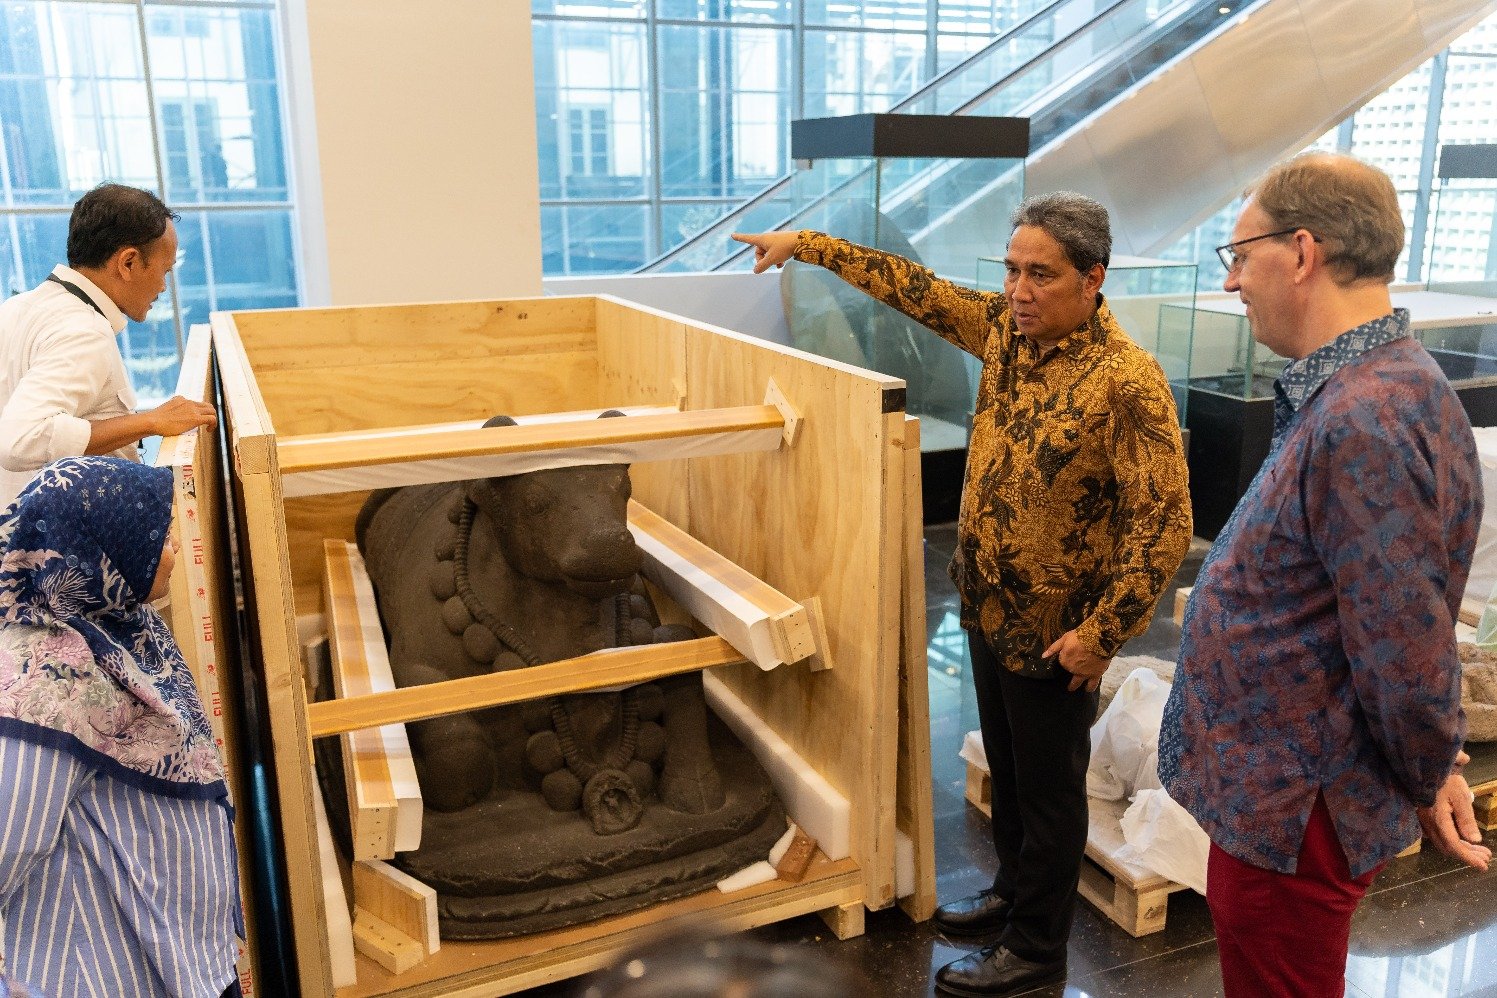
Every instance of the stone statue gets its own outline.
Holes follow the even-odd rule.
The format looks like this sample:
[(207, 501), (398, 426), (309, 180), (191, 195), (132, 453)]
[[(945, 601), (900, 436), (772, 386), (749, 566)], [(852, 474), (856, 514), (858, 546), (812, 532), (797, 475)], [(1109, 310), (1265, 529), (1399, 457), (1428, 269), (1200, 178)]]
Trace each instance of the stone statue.
[[(620, 690), (564, 696), (416, 722), (408, 728), (426, 811), (421, 849), (397, 856), (395, 863), (437, 889), (444, 938), (493, 938), (564, 926), (699, 891), (765, 855), (787, 826), (783, 811), (757, 761), (706, 708), (700, 675), (692, 673)], [(631, 487), (627, 465), (551, 469), (513, 476), (386, 490), (372, 494), (357, 518), (357, 539), (376, 591), (396, 684), (410, 686), (557, 661), (608, 648), (694, 638), (688, 627), (662, 626), (638, 573), (642, 558), (625, 523)], [(485, 425), (514, 425), (506, 416)]]

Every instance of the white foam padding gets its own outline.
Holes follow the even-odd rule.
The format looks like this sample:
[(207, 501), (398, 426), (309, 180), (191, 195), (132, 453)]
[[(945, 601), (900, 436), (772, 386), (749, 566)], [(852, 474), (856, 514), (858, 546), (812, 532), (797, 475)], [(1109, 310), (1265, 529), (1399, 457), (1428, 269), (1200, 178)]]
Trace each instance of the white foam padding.
[(776, 869), (765, 861), (759, 861), (718, 882), (717, 889), (723, 893), (732, 893), (775, 880), (778, 876)]
[(329, 940), (329, 950), (332, 969), (332, 983), (335, 988), (349, 987), (356, 983), (356, 963), (351, 918), (321, 791), (314, 770), (309, 770), (317, 831), (319, 859)]
[(715, 712), (754, 754), (769, 776), (791, 819), (817, 841), (818, 847), (831, 860), (846, 859), (850, 854), (851, 810), (849, 801), (812, 767), (715, 676), (703, 672), (703, 684), (707, 700)]
[(896, 897), (901, 898), (907, 897), (915, 893), (915, 856), (913, 839), (903, 832), (896, 832), (896, 864), (895, 877)]
[(794, 840), (798, 829), (792, 821), (786, 832), (772, 848), (769, 854), (768, 861), (771, 865), (777, 868)]

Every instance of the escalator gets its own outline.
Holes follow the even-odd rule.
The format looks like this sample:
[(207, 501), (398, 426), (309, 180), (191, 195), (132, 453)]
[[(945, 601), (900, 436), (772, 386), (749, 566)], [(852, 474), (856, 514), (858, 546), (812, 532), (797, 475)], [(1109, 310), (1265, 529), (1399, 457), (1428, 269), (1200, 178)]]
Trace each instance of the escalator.
[[(1225, 204), (1268, 165), (1305, 146), (1497, 8), (1494, 0), (1055, 0), (891, 109), (895, 113), (1005, 115), (1031, 119), (1031, 153), (1024, 172), (990, 181), (975, 195), (963, 161), (920, 162), (907, 176), (886, 175), (879, 203), (916, 249), (925, 250), (925, 234), (941, 228), (925, 262), (938, 271), (967, 279), (976, 257), (996, 251), (1001, 239), (971, 206), (983, 196), (1008, 201), (1019, 184), (1030, 192), (1070, 188), (1097, 197), (1113, 212), (1116, 253), (1155, 254)], [(741, 270), (749, 267), (752, 255), (727, 238), (730, 232), (825, 227), (836, 191), (862, 178), (817, 166), (791, 173), (689, 240), (642, 268), (642, 272)]]

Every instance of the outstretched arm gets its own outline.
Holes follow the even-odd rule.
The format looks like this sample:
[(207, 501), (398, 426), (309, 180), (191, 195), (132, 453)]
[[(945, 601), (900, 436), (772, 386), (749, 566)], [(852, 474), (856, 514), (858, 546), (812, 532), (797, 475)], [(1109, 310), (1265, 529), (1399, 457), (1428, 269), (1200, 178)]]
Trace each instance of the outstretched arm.
[(1003, 294), (980, 292), (943, 279), (926, 267), (902, 257), (809, 230), (733, 235), (733, 239), (755, 247), (755, 273), (782, 266), (790, 259), (821, 266), (868, 295), (892, 307), (981, 360), (985, 356), (987, 340), (999, 313), (1007, 307)]

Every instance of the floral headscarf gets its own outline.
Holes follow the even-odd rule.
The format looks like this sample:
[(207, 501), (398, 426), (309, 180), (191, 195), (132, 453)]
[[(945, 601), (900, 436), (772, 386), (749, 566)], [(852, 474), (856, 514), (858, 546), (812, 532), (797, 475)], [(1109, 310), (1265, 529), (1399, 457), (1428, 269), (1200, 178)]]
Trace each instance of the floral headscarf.
[(170, 526), (173, 484), (170, 471), (115, 458), (77, 457), (50, 463), (0, 516), (0, 733), (66, 751), (118, 778), (146, 790), (177, 797), (228, 801), (223, 769), (193, 679), (163, 619), (147, 602)]

